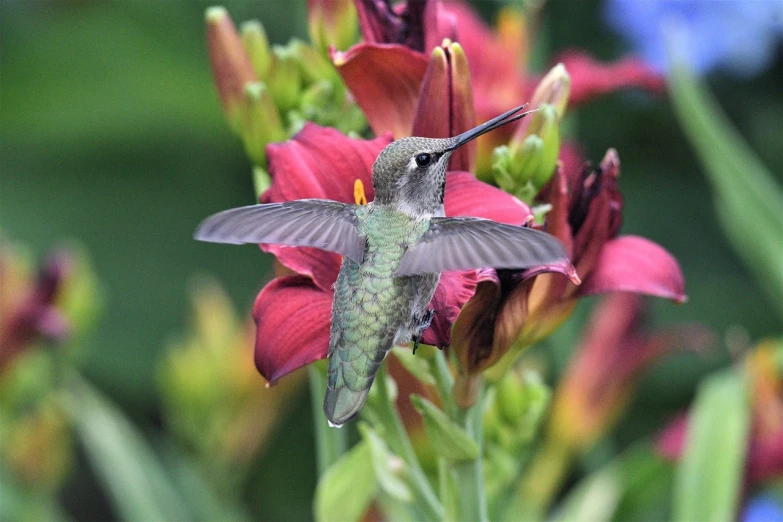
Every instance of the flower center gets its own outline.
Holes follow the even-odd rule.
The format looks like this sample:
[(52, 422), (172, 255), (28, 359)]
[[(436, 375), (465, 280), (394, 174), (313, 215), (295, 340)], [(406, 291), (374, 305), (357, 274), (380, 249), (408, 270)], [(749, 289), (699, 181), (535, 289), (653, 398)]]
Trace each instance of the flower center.
[(363, 182), (359, 179), (356, 179), (354, 185), (354, 197), (356, 205), (367, 205), (367, 199), (365, 194)]

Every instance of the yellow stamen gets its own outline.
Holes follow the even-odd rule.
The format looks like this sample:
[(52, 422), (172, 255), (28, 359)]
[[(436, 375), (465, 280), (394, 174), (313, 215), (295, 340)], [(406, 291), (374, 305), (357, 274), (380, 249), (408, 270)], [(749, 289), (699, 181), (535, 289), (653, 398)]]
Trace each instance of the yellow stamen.
[(359, 179), (356, 179), (354, 185), (354, 197), (356, 205), (367, 205), (367, 199), (365, 194), (363, 182)]

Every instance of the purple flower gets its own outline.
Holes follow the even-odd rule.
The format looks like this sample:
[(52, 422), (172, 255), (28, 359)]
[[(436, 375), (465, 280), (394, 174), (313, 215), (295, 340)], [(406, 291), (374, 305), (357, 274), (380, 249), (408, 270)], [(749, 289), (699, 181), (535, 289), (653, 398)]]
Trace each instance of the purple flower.
[(678, 47), (678, 51), (694, 71), (703, 75), (714, 69), (720, 69), (740, 77), (753, 77), (764, 71), (770, 64), (779, 48), (783, 34), (783, 11), (779, 0), (721, 0), (608, 0), (605, 4), (604, 15), (609, 25), (628, 39), (635, 50), (655, 68), (662, 72), (668, 69), (665, 29), (667, 25), (676, 24), (685, 30), (685, 39)]

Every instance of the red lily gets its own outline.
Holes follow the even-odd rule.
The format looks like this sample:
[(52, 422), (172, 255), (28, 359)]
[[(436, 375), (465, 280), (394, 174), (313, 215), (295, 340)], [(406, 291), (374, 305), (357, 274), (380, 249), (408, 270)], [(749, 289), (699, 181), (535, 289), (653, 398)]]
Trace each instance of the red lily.
[(695, 325), (681, 325), (657, 332), (643, 332), (644, 307), (643, 296), (620, 292), (607, 295), (593, 313), (589, 328), (555, 391), (547, 434), (571, 450), (587, 449), (610, 428), (630, 398), (634, 387), (643, 371), (676, 348), (701, 350), (712, 344), (713, 336), (703, 327)]
[(487, 268), (480, 272), (476, 291), (455, 323), (452, 342), (460, 363), (460, 386), (469, 394), (462, 398), (466, 404), (470, 402), (469, 390), (472, 378), (505, 357), (501, 370), (511, 363), (520, 350), (548, 335), (569, 316), (578, 298), (585, 295), (615, 291), (631, 292), (667, 298), (680, 302), (685, 301), (683, 276), (675, 259), (659, 245), (638, 236), (617, 236), (621, 224), (622, 198), (616, 183), (619, 173), (619, 158), (614, 150), (609, 150), (597, 169), (587, 168), (564, 174), (560, 167), (542, 194), (542, 200), (552, 206), (546, 221), (546, 230), (562, 241), (583, 283), (579, 286), (565, 278), (543, 273), (547, 267), (521, 271), (497, 271)]
[(36, 277), (29, 277), (20, 268), (20, 262), (11, 248), (1, 247), (0, 254), (0, 307), (4, 312), (0, 320), (0, 372), (6, 369), (12, 361), (34, 343), (40, 340), (63, 341), (67, 336), (71, 327), (62, 312), (57, 306), (56, 301), (61, 292), (72, 265), (72, 258), (64, 252), (52, 254), (41, 267)]
[[(344, 52), (333, 52), (332, 57), (335, 65), (366, 115), (376, 135), (391, 130), (396, 138), (411, 135), (418, 97), (429, 53), (446, 38), (460, 43), (471, 69), (476, 120), (467, 126), (483, 121), (516, 105), (520, 99), (529, 99), (540, 78), (527, 74), (522, 67), (526, 60), (524, 22), (518, 12), (510, 8), (501, 11), (496, 34), (463, 2), (411, 1), (393, 10), (387, 2), (376, 0), (356, 0), (364, 42)], [(578, 104), (595, 96), (626, 87), (639, 87), (655, 92), (663, 91), (664, 83), (660, 76), (637, 60), (630, 58), (608, 65), (597, 62), (583, 52), (569, 51), (562, 56), (571, 77), (571, 102)], [(488, 172), (492, 149), (508, 141), (515, 128), (510, 125), (499, 131), (478, 138), (478, 172)]]
[[(255, 360), (259, 371), (272, 383), (295, 369), (326, 356), (328, 345), (332, 290), (340, 265), (340, 256), (315, 249), (269, 245), (262, 245), (263, 250), (275, 254), (286, 274), (271, 281), (259, 294), (254, 307), (254, 315), (257, 325)], [(373, 200), (371, 176), (372, 163), (391, 138), (388, 134), (372, 140), (351, 139), (335, 130), (309, 123), (289, 142), (270, 145), (267, 150), (272, 186), (260, 199), (264, 203), (306, 198), (324, 198), (345, 202), (356, 202), (354, 189), (357, 179), (367, 190), (367, 200)], [(452, 171), (447, 174), (445, 202), (446, 215), (471, 215), (519, 225), (530, 219), (531, 211), (524, 203), (496, 188), (478, 181), (467, 172)], [(475, 291), (476, 271), (444, 273), (431, 305), (436, 311), (432, 326), (424, 333), (424, 343), (440, 346), (449, 346), (451, 326), (462, 306)]]

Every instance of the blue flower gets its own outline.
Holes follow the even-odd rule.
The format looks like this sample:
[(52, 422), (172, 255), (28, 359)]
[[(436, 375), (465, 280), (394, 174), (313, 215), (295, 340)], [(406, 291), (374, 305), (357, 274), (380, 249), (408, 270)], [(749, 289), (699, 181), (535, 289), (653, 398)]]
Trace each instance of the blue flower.
[(780, 500), (772, 495), (760, 495), (751, 499), (745, 507), (741, 517), (741, 522), (773, 522), (783, 520), (783, 505)]
[(678, 50), (696, 74), (704, 74), (714, 69), (720, 69), (736, 76), (750, 78), (764, 71), (770, 64), (780, 47), (783, 36), (783, 9), (779, 0), (606, 0), (604, 12), (605, 18), (609, 25), (628, 39), (638, 53), (655, 68), (663, 73), (669, 68), (664, 27), (669, 24), (676, 24), (685, 30), (684, 47)]

